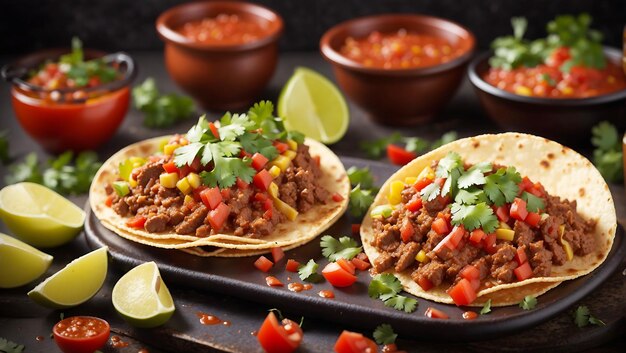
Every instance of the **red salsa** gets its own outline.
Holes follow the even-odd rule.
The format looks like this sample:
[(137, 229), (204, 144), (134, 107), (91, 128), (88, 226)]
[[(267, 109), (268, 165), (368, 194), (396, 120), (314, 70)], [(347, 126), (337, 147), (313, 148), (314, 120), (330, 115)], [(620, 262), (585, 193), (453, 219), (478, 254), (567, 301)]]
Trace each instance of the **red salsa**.
[(69, 353), (90, 353), (95, 351), (104, 346), (108, 339), (110, 334), (110, 325), (105, 321), (96, 317), (82, 316), (74, 316), (62, 320), (53, 327), (53, 331), (54, 339), (61, 351)]
[(442, 64), (462, 55), (465, 50), (443, 38), (400, 29), (397, 32), (383, 33), (376, 31), (371, 32), (367, 37), (361, 38), (348, 37), (340, 51), (342, 55), (365, 66), (388, 69), (429, 67)]
[(233, 14), (226, 14), (222, 13), (215, 17), (205, 18), (188, 22), (181, 26), (178, 30), (183, 36), (196, 42), (205, 44), (232, 45), (243, 44), (254, 41), (269, 34), (270, 30), (269, 23), (265, 23), (253, 20)]

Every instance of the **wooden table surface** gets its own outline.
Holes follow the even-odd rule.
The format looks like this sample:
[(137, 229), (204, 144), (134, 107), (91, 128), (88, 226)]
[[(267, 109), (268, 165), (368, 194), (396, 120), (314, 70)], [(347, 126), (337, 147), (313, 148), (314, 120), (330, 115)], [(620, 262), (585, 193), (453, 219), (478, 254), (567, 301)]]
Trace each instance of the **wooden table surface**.
[[(25, 353), (58, 351), (49, 333), (62, 312), (65, 316), (77, 314), (101, 316), (112, 324), (112, 332), (130, 345), (124, 348), (114, 348), (108, 343), (102, 352), (137, 352), (143, 348), (152, 353), (172, 351), (171, 347), (188, 352), (262, 352), (252, 333), (259, 327), (265, 316), (267, 308), (251, 301), (225, 297), (211, 292), (201, 292), (184, 287), (170, 288), (177, 306), (177, 313), (164, 327), (150, 330), (140, 330), (129, 327), (115, 313), (110, 300), (112, 286), (122, 274), (112, 265), (105, 285), (95, 297), (81, 306), (65, 311), (48, 310), (33, 304), (25, 294), (34, 284), (11, 290), (0, 290), (0, 336), (27, 346)], [(416, 333), (414, 337), (402, 337), (398, 342), (399, 348), (412, 352), (517, 351), (556, 351), (621, 352), (625, 344), (626, 288), (625, 261), (611, 278), (580, 303), (588, 306), (594, 315), (608, 324), (602, 327), (595, 326), (579, 329), (574, 324), (569, 310), (540, 325), (521, 332), (487, 341), (458, 343), (432, 342)], [(356, 146), (359, 141), (385, 136), (394, 131), (399, 131), (408, 136), (417, 136), (433, 139), (450, 130), (457, 130), (461, 137), (500, 130), (485, 117), (469, 83), (466, 79), (458, 93), (441, 115), (428, 125), (411, 128), (381, 127), (369, 121), (362, 110), (350, 103), (351, 119), (348, 132), (342, 141), (330, 147), (339, 155), (365, 158)], [(141, 115), (131, 108), (125, 120), (114, 137), (97, 151), (102, 161), (124, 146), (145, 138), (186, 131), (193, 121), (182, 122), (173, 128), (159, 130), (147, 129), (141, 125)], [(50, 157), (19, 127), (10, 104), (9, 84), (0, 82), (0, 130), (8, 130), (12, 156), (19, 160), (30, 152), (35, 152), (42, 158)], [(332, 78), (330, 67), (317, 53), (284, 53), (281, 58), (276, 74), (261, 98), (275, 100), (282, 86), (297, 66), (310, 67)], [(299, 352), (329, 352), (342, 329), (358, 329), (338, 326), (324, 320), (305, 318), (305, 338)], [(138, 83), (150, 76), (154, 77), (162, 93), (179, 91), (165, 72), (161, 52), (132, 52), (139, 65)], [(74, 242), (48, 252), (56, 257), (46, 276), (52, 274), (73, 259), (90, 250), (81, 234)], [(619, 223), (626, 224), (626, 194), (623, 186), (615, 184), (610, 186), (615, 200)], [(232, 322), (231, 326), (204, 326), (197, 323), (196, 312), (206, 312)], [(584, 153), (589, 153), (589, 141), (580, 141), (574, 148)], [(0, 186), (3, 186), (7, 168), (0, 165)], [(86, 195), (70, 198), (79, 205), (85, 205)], [(0, 64), (5, 64), (11, 57), (0, 57)], [(286, 315), (296, 319), (300, 317), (297, 312)], [(0, 223), (0, 231), (7, 232), (5, 226)], [(211, 119), (219, 116), (215, 113), (209, 113)], [(370, 337), (372, 332), (362, 332)]]

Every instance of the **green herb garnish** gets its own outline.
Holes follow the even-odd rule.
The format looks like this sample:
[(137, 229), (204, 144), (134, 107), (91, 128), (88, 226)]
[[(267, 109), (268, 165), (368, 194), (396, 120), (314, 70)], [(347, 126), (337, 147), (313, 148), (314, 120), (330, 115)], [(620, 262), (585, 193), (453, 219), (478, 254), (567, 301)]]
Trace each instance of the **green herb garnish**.
[(319, 281), (322, 277), (317, 272), (319, 265), (311, 258), (306, 265), (301, 265), (298, 269), (300, 279), (304, 281), (315, 282)]
[(373, 331), (373, 336), (377, 344), (382, 345), (391, 344), (395, 343), (395, 341), (398, 335), (394, 332), (392, 327), (388, 324), (382, 324), (377, 326), (374, 332)]
[(604, 121), (592, 128), (592, 137), (591, 141), (595, 148), (593, 152), (593, 160), (594, 164), (606, 181), (610, 182), (620, 182), (623, 178), (623, 158), (622, 145), (616, 128), (610, 122)]
[(349, 198), (349, 209), (351, 214), (355, 217), (360, 217), (366, 212), (374, 200), (374, 196), (377, 191), (373, 184), (374, 179), (368, 167), (362, 168), (358, 168), (353, 166), (347, 171), (351, 184), (353, 188), (350, 193)]
[(352, 166), (347, 171), (347, 172), (351, 185), (360, 185), (365, 189), (372, 189), (374, 186), (374, 179), (372, 174), (368, 167), (363, 168), (359, 168)]
[(454, 131), (444, 133), (438, 140), (431, 142), (419, 137), (404, 137), (399, 132), (395, 132), (388, 136), (379, 139), (361, 142), (359, 146), (370, 158), (377, 159), (381, 158), (389, 144), (401, 143), (405, 144), (404, 149), (415, 154), (420, 154), (428, 150), (432, 150), (457, 139), (459, 135)]
[(519, 307), (523, 309), (524, 310), (530, 310), (534, 309), (537, 303), (537, 299), (533, 296), (531, 295), (527, 295), (529, 296), (525, 296), (523, 300), (519, 303)]
[(110, 66), (100, 59), (85, 61), (84, 56), (82, 43), (79, 38), (75, 37), (72, 40), (72, 50), (71, 52), (60, 57), (59, 62), (61, 64), (67, 65), (67, 78), (73, 80), (76, 87), (83, 87), (88, 85), (91, 78), (97, 78), (100, 83), (107, 83), (116, 80), (118, 76), (118, 71), (114, 68)]
[(176, 94), (171, 94), (161, 95), (153, 78), (147, 78), (142, 84), (133, 88), (132, 93), (134, 106), (144, 114), (144, 119), (143, 124), (148, 127), (155, 128), (162, 128), (171, 126), (178, 122), (186, 119), (190, 117), (194, 111), (194, 104), (192, 99), (188, 97)]
[(417, 300), (397, 294), (402, 290), (402, 284), (396, 276), (388, 273), (384, 273), (375, 276), (370, 283), (368, 290), (368, 295), (374, 299), (381, 299), (387, 307), (391, 307), (397, 310), (404, 311), (408, 313), (413, 312), (417, 307)]
[(326, 235), (321, 238), (320, 245), (322, 249), (322, 254), (331, 261), (336, 261), (340, 258), (343, 258), (347, 260), (351, 260), (353, 258), (362, 251), (362, 247), (358, 246), (357, 242), (353, 239), (349, 237), (345, 236), (337, 239), (329, 235)]
[(578, 306), (574, 313), (574, 321), (576, 325), (580, 328), (587, 326), (590, 324), (595, 325), (605, 326), (605, 324), (602, 320), (598, 319), (591, 315), (590, 311), (587, 306)]
[(545, 203), (543, 199), (525, 191), (524, 191), (521, 196), (522, 199), (527, 203), (526, 207), (529, 212), (534, 212), (536, 213), (544, 209), (545, 209)]
[(491, 312), (491, 299), (490, 299), (488, 300), (487, 300), (480, 311), (480, 315), (485, 315)]
[(20, 353), (24, 350), (25, 346), (24, 345), (20, 345), (4, 338), (0, 338), (0, 353)]

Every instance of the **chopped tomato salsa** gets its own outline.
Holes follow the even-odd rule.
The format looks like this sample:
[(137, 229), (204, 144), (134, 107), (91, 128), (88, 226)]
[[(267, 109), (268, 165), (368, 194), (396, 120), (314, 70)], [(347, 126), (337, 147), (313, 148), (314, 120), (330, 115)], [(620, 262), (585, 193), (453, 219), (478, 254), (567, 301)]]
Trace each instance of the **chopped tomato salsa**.
[(214, 17), (209, 17), (198, 20), (190, 21), (182, 25), (178, 30), (182, 35), (193, 41), (204, 44), (231, 45), (243, 44), (251, 42), (263, 37), (269, 34), (269, 22), (264, 22), (252, 20), (248, 18), (239, 16), (235, 14), (228, 14), (222, 13)]

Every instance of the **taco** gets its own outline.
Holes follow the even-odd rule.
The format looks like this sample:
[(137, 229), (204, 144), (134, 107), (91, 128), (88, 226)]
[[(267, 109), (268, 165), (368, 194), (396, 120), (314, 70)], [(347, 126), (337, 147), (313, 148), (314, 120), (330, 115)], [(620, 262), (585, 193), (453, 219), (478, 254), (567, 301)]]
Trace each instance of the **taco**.
[(154, 138), (136, 143), (121, 150), (105, 162), (94, 178), (90, 192), (90, 201), (93, 212), (104, 226), (123, 237), (141, 244), (170, 249), (185, 249), (189, 253), (201, 256), (247, 256), (270, 251), (273, 247), (292, 248), (310, 241), (335, 222), (347, 208), (350, 186), (345, 169), (336, 155), (325, 146), (298, 133), (285, 131), (281, 119), (273, 116), (271, 102), (256, 104), (247, 114), (227, 114), (215, 123), (207, 122), (203, 116), (186, 134)]
[(479, 306), (489, 298), (495, 306), (516, 304), (526, 295), (540, 295), (564, 281), (582, 276), (594, 270), (605, 260), (612, 246), (617, 226), (615, 208), (609, 188), (599, 173), (587, 159), (574, 151), (555, 142), (535, 136), (515, 133), (484, 135), (458, 140), (417, 158), (399, 170), (385, 182), (362, 223), (361, 234), (364, 249), (371, 261), (375, 273), (392, 272), (400, 279), (406, 291), (420, 297), (439, 302)]

